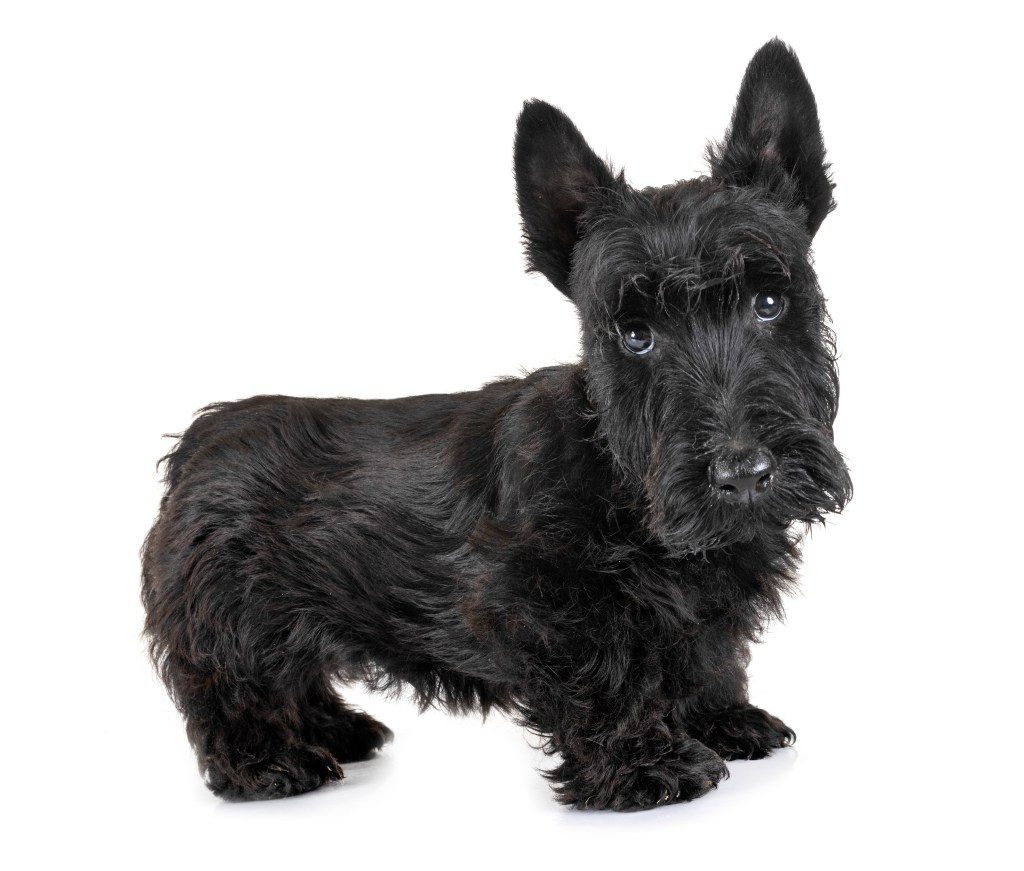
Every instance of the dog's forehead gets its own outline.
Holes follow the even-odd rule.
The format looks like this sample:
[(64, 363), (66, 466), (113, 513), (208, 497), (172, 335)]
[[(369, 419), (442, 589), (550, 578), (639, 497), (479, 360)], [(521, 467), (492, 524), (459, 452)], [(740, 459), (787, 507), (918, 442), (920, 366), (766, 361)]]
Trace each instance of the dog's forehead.
[(610, 304), (622, 303), (623, 293), (633, 289), (643, 294), (645, 287), (655, 288), (660, 301), (672, 304), (665, 296), (687, 296), (690, 290), (701, 296), (718, 286), (731, 292), (734, 279), (753, 270), (780, 274), (788, 278), (805, 264), (810, 243), (800, 213), (759, 188), (730, 186), (704, 178), (654, 188), (624, 190), (591, 225), (583, 254), (577, 261), (578, 274)]
[(636, 195), (649, 203), (643, 219), (634, 223), (640, 242), (646, 250), (648, 263), (652, 266), (677, 264), (681, 259), (691, 259), (706, 267), (734, 262), (738, 259), (772, 261), (803, 256), (807, 246), (800, 224), (800, 216), (763, 190), (757, 188), (724, 186), (706, 178), (638, 191)]
[(726, 185), (703, 177), (658, 188), (620, 188), (589, 216), (586, 232), (577, 247), (573, 268), (574, 299), (586, 317), (601, 320), (623, 310), (647, 309), (652, 303), (659, 309), (693, 312), (694, 308), (738, 303), (738, 291), (752, 279), (801, 283), (808, 270), (809, 241), (803, 214), (759, 187)]

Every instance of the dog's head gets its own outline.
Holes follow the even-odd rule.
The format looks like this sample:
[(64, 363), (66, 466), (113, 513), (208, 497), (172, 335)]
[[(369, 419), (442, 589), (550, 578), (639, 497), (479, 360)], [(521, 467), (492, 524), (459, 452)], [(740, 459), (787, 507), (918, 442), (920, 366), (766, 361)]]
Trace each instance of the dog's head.
[(656, 188), (635, 190), (596, 156), (567, 116), (545, 102), (528, 101), (519, 119), (515, 148), (516, 181), (530, 268), (545, 275), (579, 310), (583, 328), (583, 364), (600, 431), (621, 475), (643, 504), (649, 528), (674, 553), (698, 552), (753, 538), (762, 530), (783, 528), (795, 521), (812, 522), (842, 508), (851, 494), (849, 474), (831, 435), (838, 397), (835, 349), (824, 301), (809, 259), (811, 239), (834, 203), (813, 94), (795, 55), (777, 39), (762, 47), (748, 65), (726, 139), (708, 150), (712, 175)]

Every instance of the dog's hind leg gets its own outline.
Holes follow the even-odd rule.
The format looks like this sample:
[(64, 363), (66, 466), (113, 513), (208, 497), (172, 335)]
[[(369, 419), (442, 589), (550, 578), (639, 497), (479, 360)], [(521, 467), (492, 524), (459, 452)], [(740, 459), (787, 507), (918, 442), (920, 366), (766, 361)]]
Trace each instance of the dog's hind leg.
[(240, 676), (220, 667), (208, 672), (197, 670), (188, 662), (170, 654), (160, 666), (177, 705), (185, 717), (188, 737), (196, 752), (200, 770), (211, 790), (217, 795), (232, 799), (265, 799), (283, 797), (310, 791), (328, 782), (341, 779), (342, 770), (330, 749), (317, 741), (303, 728), (304, 688), (285, 689), (270, 682)]
[(231, 799), (271, 799), (304, 793), (343, 777), (340, 763), (366, 759), (392, 738), (391, 730), (368, 715), (350, 708), (334, 693), (326, 676), (319, 676), (305, 684), (287, 686), (281, 682), (256, 681), (218, 671), (200, 676), (184, 662), (168, 657), (162, 665), (177, 704), (185, 716), (188, 735), (209, 788), (217, 795)]
[(221, 797), (239, 799), (268, 799), (304, 793), (343, 776), (339, 763), (365, 759), (392, 737), (390, 731), (371, 717), (346, 706), (332, 689), (329, 677), (333, 670), (329, 649), (316, 643), (325, 636), (311, 631), (287, 611), (274, 614), (267, 593), (246, 602), (237, 592), (241, 584), (225, 583), (210, 575), (191, 589), (158, 572), (155, 563), (148, 563), (144, 593), (151, 650), (161, 675), (186, 722), (187, 733), (209, 788)]
[(308, 742), (327, 748), (335, 759), (341, 763), (362, 761), (370, 757), (393, 739), (393, 733), (389, 728), (366, 713), (352, 709), (340, 698), (326, 678), (315, 683), (307, 692), (302, 713), (302, 731)]
[[(367, 758), (392, 735), (377, 720), (347, 707), (331, 688), (330, 677), (348, 661), (356, 674), (365, 650), (354, 638), (349, 615), (353, 596), (331, 562), (338, 543), (313, 522), (296, 521), (298, 509), (290, 501), (286, 510), (278, 504), (281, 492), (268, 484), (268, 460), (222, 435), (209, 439), (202, 455), (187, 434), (168, 463), (168, 488), (159, 517), (144, 545), (142, 595), (152, 658), (182, 715), (203, 775), (212, 791), (227, 798), (264, 799), (303, 793), (342, 777), (340, 763)], [(199, 419), (208, 427), (224, 420), (213, 414)], [(252, 439), (268, 437), (258, 430)]]

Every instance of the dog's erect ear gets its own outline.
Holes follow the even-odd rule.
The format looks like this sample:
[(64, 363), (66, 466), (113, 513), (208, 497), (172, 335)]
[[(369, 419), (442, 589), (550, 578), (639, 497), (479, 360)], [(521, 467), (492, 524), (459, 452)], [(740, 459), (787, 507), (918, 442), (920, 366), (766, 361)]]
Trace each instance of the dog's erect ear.
[(708, 149), (713, 177), (734, 184), (761, 184), (777, 190), (788, 190), (807, 211), (807, 226), (812, 237), (833, 206), (832, 189), (814, 96), (795, 53), (779, 39), (773, 39), (754, 55), (745, 73), (729, 129), (723, 142)]
[(526, 102), (518, 119), (514, 151), (514, 163), (518, 201), (522, 220), (529, 270), (542, 273), (562, 292), (569, 296), (568, 284), (573, 249), (580, 235), (579, 219), (600, 188), (609, 188), (615, 180), (609, 168), (590, 148), (579, 131), (564, 113), (543, 101), (531, 100)]

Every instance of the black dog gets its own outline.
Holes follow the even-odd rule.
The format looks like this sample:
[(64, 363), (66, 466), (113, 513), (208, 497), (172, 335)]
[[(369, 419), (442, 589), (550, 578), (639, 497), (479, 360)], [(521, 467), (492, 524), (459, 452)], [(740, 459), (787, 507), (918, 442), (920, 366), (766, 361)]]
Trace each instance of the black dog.
[(386, 726), (342, 703), (332, 682), (361, 679), (380, 689), (410, 688), (423, 706), (511, 711), (561, 759), (549, 776), (561, 801), (578, 807), (635, 809), (696, 798), (728, 775), (723, 759), (760, 758), (795, 739), (787, 725), (747, 702), (747, 651), (794, 578), (799, 528), (843, 507), (851, 492), (848, 472), (831, 436), (838, 396), (833, 337), (809, 258), (809, 242), (834, 203), (814, 99), (795, 55), (773, 40), (749, 64), (726, 140), (708, 150), (712, 176), (637, 191), (599, 160), (567, 117), (542, 101), (527, 102), (517, 123), (515, 170), (529, 262), (577, 305), (584, 330), (582, 361), (491, 384), (476, 392), (373, 401), (261, 397), (208, 407), (165, 459), (167, 491), (143, 552), (143, 597), (153, 658), (181, 712), (211, 790), (229, 798), (269, 798), (300, 793), (342, 776), (339, 763), (368, 757), (392, 737)]

